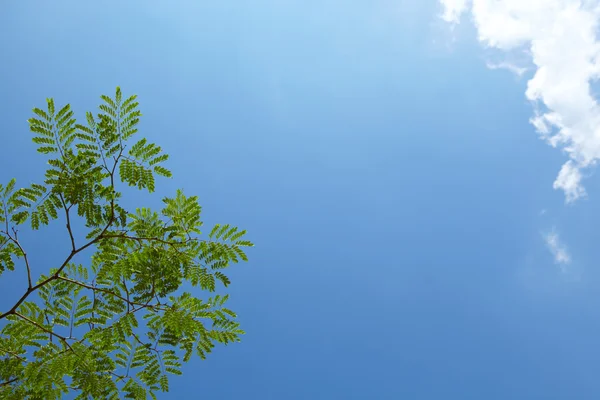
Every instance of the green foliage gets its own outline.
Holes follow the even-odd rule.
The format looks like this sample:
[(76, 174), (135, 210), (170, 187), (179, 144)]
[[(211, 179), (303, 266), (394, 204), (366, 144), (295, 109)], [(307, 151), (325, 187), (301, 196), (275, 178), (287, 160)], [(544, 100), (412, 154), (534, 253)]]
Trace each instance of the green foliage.
[[(215, 225), (206, 239), (201, 239), (201, 209), (196, 196), (187, 196), (179, 189), (173, 197), (164, 197), (161, 211), (144, 208), (128, 211), (120, 205), (119, 183), (151, 192), (155, 191), (155, 176), (171, 177), (171, 172), (162, 165), (168, 158), (161, 148), (143, 138), (131, 143), (141, 116), (135, 95), (124, 100), (118, 87), (114, 98), (103, 96), (99, 114), (86, 113), (86, 124), (78, 124), (69, 105), (56, 110), (53, 99), (48, 99), (46, 110), (35, 108), (29, 123), (38, 152), (49, 158), (44, 183), (16, 189), (15, 179), (0, 187), (0, 274), (18, 269), (27, 274), (28, 286), (10, 309), (0, 311), (0, 399), (58, 399), (67, 393), (74, 393), (77, 399), (117, 398), (146, 399), (169, 389), (169, 375), (180, 375), (182, 364), (195, 355), (204, 359), (217, 343), (227, 344), (238, 341), (243, 333), (235, 319), (237, 315), (226, 307), (228, 295), (214, 294), (220, 282), (226, 288), (231, 282), (223, 271), (231, 264), (247, 260), (244, 249), (253, 245), (244, 238), (246, 232), (230, 225)], [(34, 281), (28, 256), (18, 236), (19, 228), (28, 223), (33, 231), (56, 220), (63, 220), (71, 244), (62, 262)], [(83, 220), (84, 232), (75, 232), (71, 223), (76, 216)], [(75, 264), (75, 256), (87, 253), (90, 265)], [(211, 297), (196, 297), (182, 286), (186, 281), (195, 293), (211, 293)]]

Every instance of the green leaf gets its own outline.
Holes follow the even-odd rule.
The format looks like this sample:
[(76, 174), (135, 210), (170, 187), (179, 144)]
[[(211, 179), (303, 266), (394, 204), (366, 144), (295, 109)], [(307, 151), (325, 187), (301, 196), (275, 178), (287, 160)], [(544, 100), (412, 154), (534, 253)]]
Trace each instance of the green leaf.
[(172, 172), (167, 169), (161, 166), (157, 165), (153, 167), (153, 169), (155, 173), (159, 175), (164, 177), (171, 178), (172, 176)]
[(53, 119), (55, 115), (55, 110), (54, 101), (52, 98), (48, 98), (47, 101), (48, 112), (50, 117), (48, 120), (51, 118)]
[(5, 198), (13, 191), (16, 183), (16, 179), (14, 178), (12, 178), (9, 182), (4, 190), (3, 195)]
[(18, 225), (22, 224), (26, 221), (29, 216), (29, 212), (27, 211), (22, 211), (12, 215), (11, 220), (12, 221)]

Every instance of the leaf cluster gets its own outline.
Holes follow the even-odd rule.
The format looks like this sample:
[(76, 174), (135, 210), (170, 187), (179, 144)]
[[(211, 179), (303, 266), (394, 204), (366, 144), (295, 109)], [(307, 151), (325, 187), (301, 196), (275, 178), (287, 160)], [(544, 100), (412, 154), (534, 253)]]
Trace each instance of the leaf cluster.
[[(122, 188), (130, 186), (153, 193), (157, 176), (171, 177), (171, 173), (163, 164), (169, 158), (159, 146), (144, 139), (135, 140), (141, 115), (135, 95), (125, 99), (118, 87), (113, 98), (103, 95), (98, 114), (87, 112), (85, 124), (78, 124), (69, 104), (57, 110), (52, 99), (48, 99), (45, 111), (35, 107), (29, 123), (38, 152), (49, 158), (43, 183), (17, 188), (15, 179), (0, 187), (0, 272), (20, 270), (26, 274), (28, 286), (10, 309), (0, 311), (0, 399), (58, 399), (67, 393), (75, 393), (77, 399), (117, 398), (145, 399), (169, 388), (169, 375), (181, 373), (181, 365), (195, 355), (205, 359), (217, 343), (227, 344), (238, 341), (243, 333), (233, 311), (227, 308), (228, 295), (216, 294), (219, 284), (226, 288), (231, 282), (223, 271), (232, 264), (247, 260), (245, 248), (253, 246), (245, 237), (246, 232), (228, 224), (214, 226), (205, 240), (202, 236), (201, 208), (197, 196), (187, 196), (179, 189), (173, 197), (164, 197), (162, 210), (140, 208), (128, 210), (121, 206)], [(24, 226), (36, 230), (59, 219), (64, 220), (70, 243), (62, 262), (34, 280), (29, 259), (18, 233)], [(85, 231), (75, 232), (72, 222), (74, 218), (82, 219)], [(75, 257), (87, 253), (88, 265), (76, 263)], [(203, 298), (192, 293), (208, 293)], [(187, 286), (198, 289), (184, 291)]]

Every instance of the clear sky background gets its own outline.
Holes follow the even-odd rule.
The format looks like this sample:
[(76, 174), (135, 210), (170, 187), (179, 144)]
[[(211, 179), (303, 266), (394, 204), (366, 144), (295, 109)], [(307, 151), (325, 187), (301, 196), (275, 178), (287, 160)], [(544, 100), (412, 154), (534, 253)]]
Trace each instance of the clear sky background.
[[(159, 181), (156, 195), (130, 200), (132, 205), (153, 206), (180, 187), (200, 197), (206, 223), (229, 222), (247, 229), (256, 247), (249, 252), (250, 262), (232, 269), (231, 308), (237, 311), (246, 333), (241, 344), (217, 348), (207, 361), (193, 359), (171, 383), (172, 392), (160, 398), (263, 399), (592, 399), (600, 397), (600, 276), (599, 269), (600, 183), (591, 166), (598, 157), (593, 125), (597, 110), (578, 97), (596, 75), (585, 68), (586, 51), (565, 54), (555, 38), (584, 38), (585, 20), (566, 18), (580, 12), (576, 1), (507, 1), (495, 10), (491, 1), (464, 1), (404, 0), (343, 1), (339, 0), (58, 1), (3, 1), (0, 6), (0, 95), (1, 135), (0, 181), (16, 176), (22, 184), (40, 179), (44, 162), (35, 153), (26, 120), (50, 96), (59, 104), (71, 103), (79, 117), (98, 106), (100, 93), (112, 95), (119, 84), (126, 94), (138, 94), (143, 114), (141, 133), (167, 150), (174, 179)], [(547, 146), (530, 122), (536, 111), (558, 114), (567, 149)], [(27, 237), (43, 269), (65, 240), (52, 230)], [(0, 305), (9, 304), (21, 291), (22, 275), (0, 280)], [(538, 96), (525, 93), (538, 68), (546, 72), (538, 81)], [(571, 157), (563, 177), (558, 172)]]

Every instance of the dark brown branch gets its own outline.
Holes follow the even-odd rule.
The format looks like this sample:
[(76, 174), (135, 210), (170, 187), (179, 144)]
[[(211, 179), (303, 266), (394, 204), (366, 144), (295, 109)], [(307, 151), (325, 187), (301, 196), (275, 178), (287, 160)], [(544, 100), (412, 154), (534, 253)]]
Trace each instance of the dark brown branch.
[(89, 285), (85, 283), (62, 276), (59, 276), (58, 279), (67, 282), (71, 283), (90, 290), (96, 291), (100, 291), (100, 292), (109, 294), (122, 300), (126, 302), (130, 302), (127, 299), (116, 293), (108, 289), (106, 289), (94, 286)]
[(23, 362), (26, 362), (27, 360), (19, 355), (19, 354), (12, 351), (1, 348), (0, 347), (0, 352), (3, 352), (12, 356), (18, 359)]
[(72, 347), (71, 347), (66, 338), (46, 328), (35, 321), (15, 311), (14, 315), (28, 322), (34, 326), (48, 334), (56, 337), (62, 341), (69, 350), (73, 351)]
[(12, 242), (18, 247), (22, 254), (24, 259), (27, 271), (28, 285), (29, 290), (32, 286), (31, 270), (27, 254), (22, 246), (18, 240), (18, 231), (13, 228), (12, 228), (14, 236), (14, 238), (7, 233), (7, 235)]
[(198, 239), (190, 238), (188, 240), (181, 242), (172, 242), (162, 239), (155, 237), (140, 237), (127, 235), (125, 232), (121, 234), (110, 234), (103, 236), (106, 238), (120, 238), (132, 240), (136, 241), (139, 244), (144, 241), (152, 242), (156, 242), (168, 245), (172, 247), (177, 253), (183, 256), (187, 256), (190, 258), (186, 253), (181, 252), (178, 247), (187, 245), (190, 242), (199, 241)]
[(71, 207), (67, 205), (62, 194), (59, 194), (60, 199), (62, 203), (63, 207), (65, 211), (66, 223), (66, 227), (69, 234), (70, 239), (72, 247), (72, 250), (76, 250), (76, 246), (74, 237), (71, 226), (70, 219), (70, 209)]
[(136, 311), (142, 308), (154, 308), (161, 304), (153, 305), (146, 303), (140, 303), (132, 301), (127, 298), (122, 296), (119, 294), (112, 291), (112, 290), (94, 286), (69, 278), (60, 275), (57, 279), (74, 284), (79, 286), (93, 291), (97, 291), (108, 294), (121, 300), (125, 302), (131, 306), (137, 306), (139, 307)]
[(11, 380), (0, 383), (0, 387), (8, 386), (9, 385), (19, 380), (19, 378), (15, 378), (11, 379)]
[(155, 352), (159, 360), (160, 365), (163, 372), (163, 373), (167, 373), (161, 356), (161, 351), (157, 349), (158, 343), (160, 339), (160, 335), (157, 335), (157, 338), (155, 346), (152, 346), (152, 343), (145, 343), (134, 333), (132, 333), (133, 336), (138, 343), (143, 346), (146, 347), (152, 351)]
[(185, 241), (181, 242), (175, 242), (169, 241), (155, 237), (140, 237), (128, 235), (125, 233), (121, 234), (108, 234), (103, 237), (106, 238), (117, 238), (128, 239), (136, 241), (151, 241), (169, 245), (174, 247), (181, 246), (185, 245), (193, 241), (197, 241), (197, 239), (189, 239)]
[(130, 311), (131, 306), (129, 290), (128, 290), (125, 279), (123, 277), (122, 281), (123, 287), (125, 291), (126, 295), (126, 299), (128, 312)]

